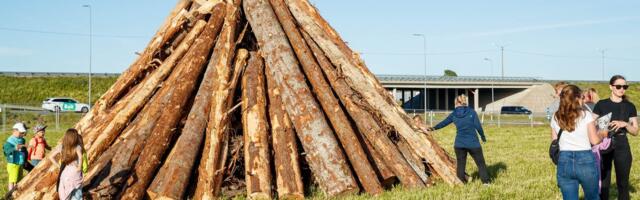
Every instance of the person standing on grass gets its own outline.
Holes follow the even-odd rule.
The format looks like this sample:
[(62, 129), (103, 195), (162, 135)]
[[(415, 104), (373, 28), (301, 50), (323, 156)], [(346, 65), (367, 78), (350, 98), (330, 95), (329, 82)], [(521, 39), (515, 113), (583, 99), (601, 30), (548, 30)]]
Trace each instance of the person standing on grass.
[(34, 128), (35, 135), (34, 136), (29, 142), (28, 153), (28, 159), (29, 161), (34, 167), (38, 165), (41, 161), (41, 160), (45, 158), (45, 150), (51, 150), (51, 148), (47, 143), (45, 138), (44, 137), (47, 126), (38, 124)]
[(550, 120), (551, 120), (553, 114), (558, 110), (560, 103), (560, 101), (559, 96), (563, 88), (568, 85), (566, 82), (562, 81), (555, 83), (553, 87), (555, 92), (554, 95), (554, 100), (548, 108), (547, 106), (547, 119)]
[[(585, 91), (583, 91), (583, 103), (586, 109), (587, 109), (591, 112), (593, 112), (594, 107), (595, 109), (595, 105), (599, 100), (599, 96), (595, 88), (589, 88)], [(596, 163), (595, 163), (597, 171), (601, 171), (602, 167), (601, 150), (608, 148), (610, 144), (610, 139), (604, 138), (600, 143), (596, 145), (592, 145), (592, 152), (594, 155)], [(601, 182), (600, 180), (599, 182), (599, 190), (601, 186)], [(601, 176), (602, 174), (599, 175)]]
[(17, 123), (13, 126), (13, 130), (12, 134), (3, 145), (3, 152), (7, 160), (8, 184), (8, 191), (11, 191), (22, 178), (23, 167), (27, 157), (25, 145), (25, 141), (24, 137), (27, 131), (27, 129), (24, 123)]
[(595, 199), (599, 199), (599, 190), (598, 182), (599, 172), (596, 167), (596, 162), (595, 157), (591, 150), (591, 145), (599, 144), (606, 133), (602, 135), (598, 134), (593, 116), (589, 110), (585, 108), (582, 99), (582, 93), (578, 87), (574, 85), (568, 85), (562, 89), (560, 96), (560, 105), (558, 111), (555, 112), (551, 122), (551, 129), (555, 136), (561, 134), (559, 140), (559, 147), (560, 151), (557, 166), (557, 183), (562, 193), (563, 199), (579, 199), (579, 186), (581, 185), (587, 200)]
[(426, 129), (431, 132), (443, 128), (452, 123), (454, 123), (457, 129), (454, 145), (457, 163), (456, 174), (458, 178), (464, 182), (467, 182), (465, 170), (467, 157), (469, 153), (474, 160), (478, 168), (480, 177), (483, 184), (488, 185), (490, 180), (488, 174), (486, 164), (484, 158), (482, 149), (477, 135), (479, 135), (483, 142), (486, 142), (486, 138), (476, 112), (472, 108), (468, 107), (468, 97), (465, 95), (461, 95), (456, 98), (454, 111), (443, 121), (434, 126)]
[(610, 83), (611, 94), (610, 98), (600, 100), (594, 107), (593, 117), (597, 118), (611, 113), (611, 121), (609, 125), (609, 137), (611, 137), (611, 143), (609, 148), (614, 148), (608, 152), (601, 152), (602, 160), (601, 178), (602, 184), (600, 197), (604, 200), (609, 199), (609, 192), (611, 180), (611, 176), (612, 162), (615, 166), (616, 178), (619, 199), (629, 199), (629, 178), (632, 162), (632, 156), (627, 136), (627, 133), (637, 137), (638, 132), (637, 111), (635, 105), (628, 100), (625, 93), (628, 88), (626, 79), (620, 75), (615, 75), (610, 79)]
[[(62, 139), (62, 144), (53, 150), (49, 158), (60, 170), (57, 186), (56, 188), (60, 199), (67, 199), (78, 200), (82, 199), (82, 183), (84, 167), (84, 153), (85, 151), (82, 144), (82, 139), (77, 130), (72, 128), (67, 130)], [(57, 161), (55, 157), (60, 153), (60, 159)]]
[(594, 88), (588, 88), (584, 93), (583, 100), (584, 98), (584, 104), (592, 113), (595, 106), (595, 105), (600, 99), (596, 89)]

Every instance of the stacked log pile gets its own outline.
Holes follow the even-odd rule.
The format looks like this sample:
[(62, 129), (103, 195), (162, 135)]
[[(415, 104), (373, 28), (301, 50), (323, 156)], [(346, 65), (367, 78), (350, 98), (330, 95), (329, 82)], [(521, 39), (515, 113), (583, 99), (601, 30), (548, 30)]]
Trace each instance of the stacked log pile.
[[(250, 199), (303, 199), (307, 188), (314, 184), (329, 197), (363, 192), (376, 195), (393, 184), (400, 184), (408, 188), (425, 187), (437, 179), (453, 186), (462, 182), (455, 177), (455, 162), (406, 115), (368, 69), (357, 54), (353, 52), (307, 0), (180, 0), (143, 52), (75, 127), (81, 132), (91, 168), (84, 176), (84, 197), (91, 199), (213, 199), (242, 189)], [(47, 159), (26, 176), (11, 195), (13, 199), (56, 199), (56, 180), (60, 171)]]

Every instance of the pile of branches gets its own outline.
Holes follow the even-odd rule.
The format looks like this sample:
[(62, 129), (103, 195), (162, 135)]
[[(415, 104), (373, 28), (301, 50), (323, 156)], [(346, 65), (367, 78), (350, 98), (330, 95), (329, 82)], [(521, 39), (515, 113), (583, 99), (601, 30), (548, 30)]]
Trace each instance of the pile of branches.
[[(455, 175), (454, 162), (441, 147), (421, 130), (398, 105), (369, 70), (357, 54), (353, 52), (307, 0), (180, 0), (141, 55), (75, 126), (81, 133), (91, 169), (84, 175), (83, 189), (86, 199), (212, 199), (224, 195), (246, 194), (248, 198), (267, 199), (275, 198), (302, 199), (307, 188), (314, 184), (329, 197), (362, 192), (376, 195), (395, 183), (408, 188), (426, 187), (438, 178), (451, 185), (462, 183)], [(15, 199), (56, 199), (56, 188), (59, 170), (47, 160), (39, 165), (19, 183), (17, 189), (10, 195)]]

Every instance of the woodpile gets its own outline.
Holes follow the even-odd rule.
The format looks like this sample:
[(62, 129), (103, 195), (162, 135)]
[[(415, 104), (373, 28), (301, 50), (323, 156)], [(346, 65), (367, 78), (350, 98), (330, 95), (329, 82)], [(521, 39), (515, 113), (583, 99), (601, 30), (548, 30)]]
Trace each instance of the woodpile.
[[(462, 184), (455, 174), (455, 163), (442, 148), (410, 119), (368, 69), (358, 55), (353, 52), (307, 0), (180, 0), (145, 50), (96, 103), (90, 112), (74, 127), (82, 133), (91, 168), (84, 176), (83, 190), (87, 199), (211, 199), (245, 193), (251, 199), (303, 199), (307, 188), (316, 186), (329, 197), (363, 192), (376, 195), (396, 183), (411, 189), (431, 185), (437, 178), (450, 185)], [(56, 199), (56, 180), (60, 171), (46, 159), (25, 177), (11, 195), (12, 199)]]

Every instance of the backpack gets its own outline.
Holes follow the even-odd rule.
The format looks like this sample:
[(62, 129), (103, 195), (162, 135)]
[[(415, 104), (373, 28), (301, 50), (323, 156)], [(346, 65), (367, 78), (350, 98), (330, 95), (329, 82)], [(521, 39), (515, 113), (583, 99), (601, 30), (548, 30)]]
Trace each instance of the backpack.
[(42, 139), (34, 138), (36, 142), (36, 145), (33, 147), (28, 149), (28, 155), (27, 160), (30, 161), (32, 156), (35, 152), (40, 144), (44, 144), (46, 149), (46, 145), (47, 145), (44, 139), (40, 138)]

